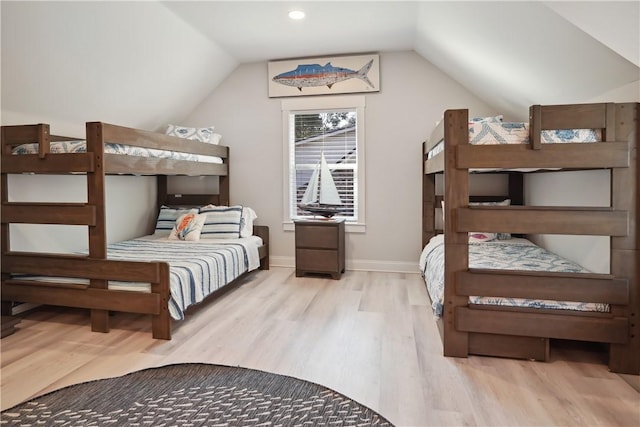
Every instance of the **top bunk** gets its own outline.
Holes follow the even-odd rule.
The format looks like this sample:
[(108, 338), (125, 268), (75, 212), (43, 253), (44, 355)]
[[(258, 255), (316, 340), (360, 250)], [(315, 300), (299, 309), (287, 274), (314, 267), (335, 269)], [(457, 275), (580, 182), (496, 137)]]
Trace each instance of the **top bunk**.
[(547, 106), (535, 105), (530, 107), (529, 122), (503, 122), (501, 116), (476, 119), (469, 119), (468, 109), (447, 110), (427, 141), (423, 145), (424, 170), (426, 174), (441, 173), (445, 170), (444, 141), (450, 146), (455, 145), (455, 167), (479, 172), (486, 171), (517, 171), (595, 169), (619, 167), (627, 167), (630, 161), (628, 135), (616, 134), (616, 129), (623, 121), (635, 116), (636, 103), (600, 103), (594, 104), (552, 105)]
[(20, 174), (24, 173), (45, 174), (69, 174), (96, 173), (128, 175), (148, 175), (227, 176), (229, 148), (225, 146), (197, 141), (160, 133), (136, 129), (100, 122), (87, 122), (86, 127), (86, 140), (62, 136), (52, 135), (48, 124), (33, 124), (2, 127), (1, 164), (3, 174)]

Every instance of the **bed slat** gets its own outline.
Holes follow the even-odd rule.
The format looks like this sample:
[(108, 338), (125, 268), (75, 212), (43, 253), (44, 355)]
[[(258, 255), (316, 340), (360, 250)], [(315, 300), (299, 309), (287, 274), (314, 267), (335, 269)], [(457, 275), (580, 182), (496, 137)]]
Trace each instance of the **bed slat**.
[(575, 144), (545, 144), (540, 150), (531, 150), (527, 144), (499, 145), (472, 145), (468, 144), (457, 147), (457, 167), (473, 169), (492, 168), (515, 169), (519, 168), (576, 169), (584, 169), (622, 167), (628, 167), (630, 162), (628, 146), (628, 142), (608, 142), (600, 143), (579, 144), (581, 149), (576, 149)]
[(537, 313), (491, 310), (480, 310), (463, 307), (456, 307), (456, 328), (461, 331), (539, 337), (578, 340), (623, 344), (628, 342), (628, 320), (624, 318), (598, 318), (586, 316), (585, 317), (557, 314)]
[(136, 174), (145, 175), (157, 175), (159, 170), (166, 171), (166, 174), (177, 175), (199, 176), (204, 175), (227, 175), (228, 169), (227, 164), (209, 163), (198, 163), (191, 161), (151, 158), (147, 157), (125, 156), (118, 154), (105, 154), (105, 158), (106, 168), (110, 174), (131, 174), (133, 169)]
[(58, 154), (47, 154), (44, 159), (40, 159), (37, 155), (33, 154), (17, 155), (6, 155), (2, 157), (2, 173), (25, 173), (36, 172), (40, 174), (60, 174), (83, 173), (95, 171), (95, 165), (93, 157), (91, 153), (60, 153)]
[(616, 279), (609, 275), (589, 273), (573, 273), (522, 271), (511, 272), (503, 270), (471, 269), (466, 272), (459, 272), (457, 276), (457, 289), (459, 294), (494, 297), (541, 299), (560, 301), (577, 301), (595, 303), (622, 304), (629, 304), (629, 285), (627, 279)]
[(2, 223), (9, 223), (38, 224), (50, 224), (83, 225), (94, 226), (96, 223), (96, 207), (81, 203), (22, 203), (10, 202), (2, 204)]
[(46, 256), (29, 253), (11, 253), (2, 255), (2, 262), (3, 272), (64, 277), (73, 277), (102, 280), (111, 280), (158, 283), (160, 279), (159, 267), (162, 263), (93, 259), (83, 256), (61, 255), (57, 256), (48, 254)]
[(619, 236), (625, 236), (629, 233), (628, 222), (628, 213), (624, 211), (614, 211), (609, 208), (553, 207), (529, 206), (507, 206), (501, 207), (477, 206), (469, 208), (457, 208), (458, 230), (467, 232), (478, 231), (507, 232), (529, 234), (565, 234)]
[(4, 282), (2, 286), (3, 299), (9, 300), (29, 302), (33, 303), (100, 310), (108, 310), (118, 307), (118, 311), (134, 313), (159, 314), (159, 295), (154, 293), (131, 292), (88, 288), (84, 289), (56, 288), (48, 286), (22, 286)]

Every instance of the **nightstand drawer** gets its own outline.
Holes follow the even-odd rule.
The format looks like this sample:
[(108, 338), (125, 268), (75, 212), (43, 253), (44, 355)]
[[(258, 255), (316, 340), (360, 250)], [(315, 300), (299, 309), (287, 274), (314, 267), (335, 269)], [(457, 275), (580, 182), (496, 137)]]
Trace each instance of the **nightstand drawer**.
[(311, 249), (296, 249), (296, 268), (303, 271), (315, 271), (320, 272), (324, 271), (329, 272), (339, 271), (339, 259), (338, 252), (334, 251)]
[(333, 227), (306, 225), (303, 227), (297, 227), (295, 238), (297, 248), (311, 247), (321, 249), (338, 249), (338, 235), (337, 228)]

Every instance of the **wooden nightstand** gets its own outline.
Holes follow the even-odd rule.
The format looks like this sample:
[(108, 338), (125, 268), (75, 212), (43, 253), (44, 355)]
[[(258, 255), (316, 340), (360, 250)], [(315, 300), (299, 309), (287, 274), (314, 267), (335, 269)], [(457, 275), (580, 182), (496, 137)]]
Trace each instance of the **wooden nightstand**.
[(333, 279), (339, 280), (345, 269), (345, 224), (343, 219), (335, 220), (295, 220), (295, 244), (296, 276), (300, 277), (307, 273), (326, 273), (331, 275)]

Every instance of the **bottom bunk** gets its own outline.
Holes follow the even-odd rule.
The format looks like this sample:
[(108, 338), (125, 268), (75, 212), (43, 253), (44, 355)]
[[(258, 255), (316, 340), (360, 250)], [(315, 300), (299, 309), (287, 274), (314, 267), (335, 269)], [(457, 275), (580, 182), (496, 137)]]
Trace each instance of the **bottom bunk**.
[[(611, 309), (613, 303), (622, 303), (628, 290), (626, 282), (616, 280), (605, 275), (592, 274), (577, 264), (536, 245), (527, 239), (507, 236), (502, 239), (492, 236), (485, 240), (488, 233), (469, 237), (469, 270), (458, 275), (457, 294), (467, 297), (467, 303), (455, 308), (455, 313), (448, 312), (444, 304), (445, 262), (444, 235), (440, 234), (433, 237), (423, 249), (419, 263), (445, 347), (451, 343), (451, 336), (445, 338), (443, 318), (454, 318), (454, 328), (463, 342), (453, 343), (466, 349), (466, 354), (506, 357), (544, 361), (548, 360), (550, 340), (556, 339), (597, 342), (613, 345), (627, 343), (628, 320), (615, 317)], [(563, 287), (577, 284), (591, 288), (601, 286), (601, 301), (587, 296), (588, 301), (550, 300), (547, 296), (562, 295)], [(520, 298), (513, 290), (513, 283), (529, 283), (532, 290)], [(548, 298), (534, 298), (536, 292)], [(480, 289), (486, 290), (486, 294), (482, 295)]]
[(152, 335), (158, 339), (171, 339), (171, 320), (182, 320), (186, 309), (202, 302), (209, 296), (241, 280), (246, 274), (259, 268), (268, 269), (268, 227), (255, 225), (252, 236), (235, 238), (209, 238), (196, 241), (170, 240), (167, 234), (156, 234), (108, 245), (106, 259), (93, 259), (83, 256), (23, 253), (5, 254), (3, 258), (3, 273), (12, 272), (2, 282), (3, 312), (13, 301), (92, 309), (92, 330), (102, 332), (108, 332), (108, 313), (112, 311), (148, 314), (152, 315)]

